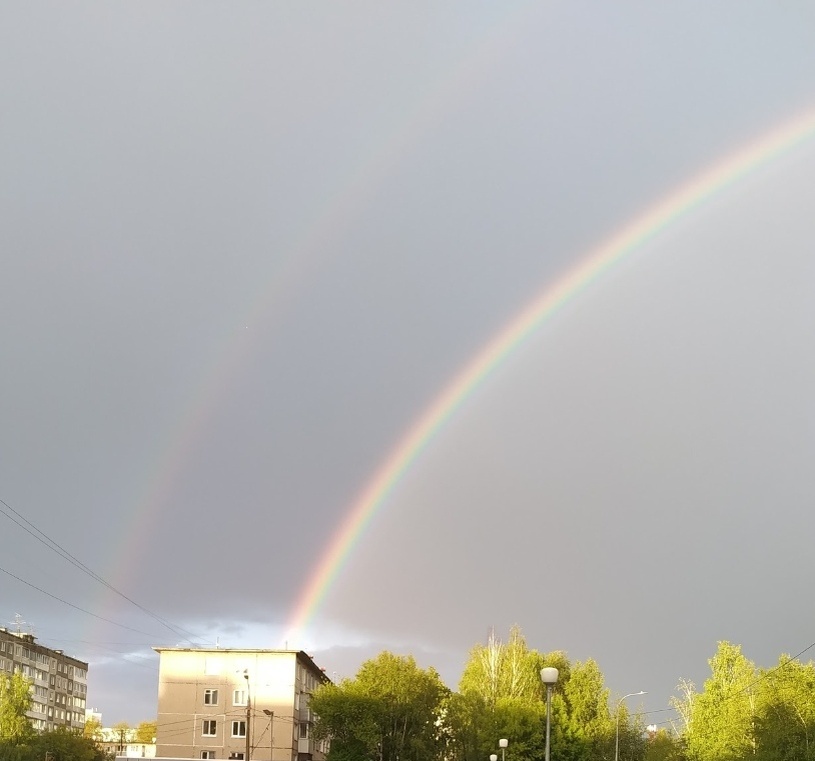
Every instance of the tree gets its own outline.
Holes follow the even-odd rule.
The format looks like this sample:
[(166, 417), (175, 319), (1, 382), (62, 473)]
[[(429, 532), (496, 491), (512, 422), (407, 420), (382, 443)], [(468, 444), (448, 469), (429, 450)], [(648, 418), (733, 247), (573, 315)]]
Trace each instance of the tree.
[[(460, 695), (453, 697), (447, 719), (453, 752), (448, 755), (458, 761), (481, 761), (494, 751), (497, 738), (511, 739), (506, 761), (538, 761), (545, 756), (545, 689), (540, 679), (540, 668), (557, 667), (560, 676), (552, 694), (551, 739), (552, 756), (562, 761), (588, 761), (613, 755), (616, 724), (612, 719), (608, 706), (609, 691), (605, 688), (602, 674), (596, 662), (590, 659), (572, 665), (564, 652), (541, 653), (529, 648), (517, 625), (510, 632), (509, 641), (505, 644), (491, 633), (487, 643), (473, 647), (460, 682)], [(644, 756), (645, 748), (640, 724), (629, 720), (624, 708), (620, 731), (627, 761), (639, 761)]]
[(20, 742), (0, 742), (0, 761), (42, 761), (47, 758), (51, 761), (109, 761), (107, 755), (93, 739), (83, 736), (79, 730), (73, 730), (63, 727), (30, 736), (25, 740)]
[[(528, 647), (520, 628), (513, 625), (506, 644), (491, 632), (486, 643), (473, 646), (461, 677), (458, 694), (451, 699), (445, 722), (449, 735), (450, 757), (463, 761), (481, 761), (495, 750), (497, 738), (513, 738), (507, 753), (507, 761), (518, 758), (531, 759), (543, 758), (544, 740), (541, 730), (545, 715), (539, 671), (548, 657)], [(558, 662), (565, 660), (565, 656), (557, 653)]]
[(690, 717), (685, 738), (689, 757), (694, 761), (737, 761), (754, 753), (756, 706), (755, 702), (756, 668), (742, 653), (740, 646), (723, 641), (718, 643), (717, 653), (709, 660), (711, 677), (705, 682), (703, 692), (692, 696), (688, 712)]
[(815, 761), (815, 668), (812, 663), (804, 664), (791, 659), (789, 655), (782, 655), (776, 667), (762, 672), (758, 683), (755, 730), (756, 760), (791, 761)]
[(499, 698), (517, 699), (533, 703), (540, 699), (541, 689), (539, 670), (544, 664), (541, 654), (529, 648), (519, 626), (513, 626), (510, 631), (508, 643), (504, 643), (491, 632), (486, 645), (478, 644), (472, 649), (460, 681), (459, 690), (462, 694), (476, 694), (494, 706)]
[[(613, 742), (616, 738), (616, 723), (610, 716), (608, 705), (609, 690), (604, 687), (604, 678), (596, 662), (592, 658), (584, 662), (575, 662), (563, 682), (562, 691), (564, 710), (559, 722), (563, 739), (567, 739), (572, 746), (571, 758), (587, 759), (608, 756)], [(623, 714), (627, 718), (621, 724), (621, 738), (628, 725), (627, 714)], [(631, 753), (624, 753), (627, 759), (631, 758)]]
[(114, 733), (115, 742), (122, 746), (130, 742), (133, 734), (133, 730), (127, 722), (122, 721), (113, 725), (112, 729)]
[(30, 691), (31, 683), (23, 674), (16, 672), (10, 675), (0, 674), (0, 741), (18, 743), (33, 735), (33, 729), (26, 715), (31, 706), (32, 698)]
[(317, 717), (315, 724), (315, 738), (331, 738), (329, 758), (333, 761), (372, 759), (380, 761), (419, 761), (441, 757), (444, 741), (440, 727), (442, 710), (449, 692), (434, 669), (420, 670), (412, 656), (399, 656), (384, 651), (376, 658), (364, 663), (353, 680), (344, 680), (338, 685), (325, 685), (317, 688), (311, 698), (311, 707)]
[(83, 735), (97, 741), (102, 739), (102, 726), (101, 721), (93, 716), (91, 716), (86, 719), (83, 730)]
[(646, 741), (646, 748), (644, 761), (684, 761), (682, 741), (672, 733), (668, 732), (666, 729), (660, 728), (649, 735)]
[(138, 724), (135, 730), (135, 741), (139, 743), (150, 744), (155, 742), (157, 731), (157, 721), (143, 721)]

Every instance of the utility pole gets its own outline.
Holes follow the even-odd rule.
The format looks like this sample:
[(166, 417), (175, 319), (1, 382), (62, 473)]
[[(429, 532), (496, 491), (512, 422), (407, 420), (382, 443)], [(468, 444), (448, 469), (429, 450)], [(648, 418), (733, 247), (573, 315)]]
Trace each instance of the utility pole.
[(263, 709), (264, 714), (269, 717), (270, 743), (270, 761), (272, 761), (273, 757), (273, 746), (274, 738), (273, 731), (274, 711), (267, 709)]
[(251, 744), (250, 740), (251, 712), (251, 696), (248, 670), (244, 670), (244, 678), (246, 679), (247, 691), (246, 727), (245, 761), (251, 761)]

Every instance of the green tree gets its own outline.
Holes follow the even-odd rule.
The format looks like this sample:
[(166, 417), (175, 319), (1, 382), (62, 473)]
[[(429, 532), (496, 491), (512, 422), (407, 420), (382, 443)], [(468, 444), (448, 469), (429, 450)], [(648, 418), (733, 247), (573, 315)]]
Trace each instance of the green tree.
[(689, 757), (694, 761), (738, 761), (748, 755), (753, 755), (755, 748), (756, 697), (755, 692), (757, 672), (754, 665), (742, 654), (740, 646), (723, 641), (718, 643), (717, 653), (709, 660), (711, 675), (705, 683), (702, 693), (690, 696), (690, 704), (686, 709), (690, 717), (685, 738)]
[(157, 730), (157, 721), (143, 721), (138, 724), (135, 731), (135, 742), (148, 744), (156, 742), (155, 741)]
[(499, 698), (517, 699), (531, 703), (539, 701), (541, 692), (539, 669), (544, 665), (543, 656), (534, 650), (530, 650), (519, 627), (514, 625), (510, 631), (508, 643), (503, 643), (492, 631), (486, 645), (476, 645), (471, 651), (459, 684), (461, 694), (477, 695), (493, 706)]
[(83, 730), (83, 736), (96, 740), (101, 740), (102, 736), (102, 726), (101, 721), (93, 716), (86, 719)]
[(645, 742), (645, 750), (644, 761), (684, 761), (684, 749), (680, 738), (671, 732), (663, 728), (661, 728), (649, 735)]
[(311, 699), (311, 706), (316, 715), (315, 736), (331, 738), (330, 760), (335, 761), (374, 759), (381, 761), (421, 761), (442, 757), (444, 738), (441, 729), (441, 715), (449, 692), (434, 669), (420, 670), (412, 656), (399, 656), (384, 651), (376, 658), (364, 663), (353, 680), (344, 680), (338, 685), (325, 685), (316, 689)]
[(515, 626), (510, 630), (508, 642), (504, 644), (492, 631), (486, 644), (479, 644), (472, 648), (461, 677), (458, 695), (453, 696), (444, 722), (449, 734), (449, 757), (462, 761), (481, 761), (496, 750), (497, 740), (503, 738), (512, 739), (506, 753), (507, 761), (523, 758), (532, 760), (543, 757), (543, 738), (542, 729), (545, 713), (541, 695), (540, 667), (546, 665), (546, 656), (529, 648), (519, 627)]
[(42, 761), (47, 758), (51, 761), (108, 761), (108, 757), (93, 739), (83, 736), (81, 731), (61, 727), (53, 730), (31, 735), (21, 742), (0, 742), (0, 761)]
[(30, 709), (32, 699), (30, 691), (31, 683), (25, 676), (18, 672), (10, 675), (0, 674), (0, 741), (13, 742), (21, 742), (34, 734), (31, 724), (26, 716), (26, 712)]
[(782, 655), (776, 667), (762, 672), (757, 697), (755, 732), (757, 761), (815, 761), (815, 668), (812, 663), (804, 664), (791, 659), (789, 655)]
[(114, 734), (114, 740), (118, 745), (122, 746), (131, 741), (133, 731), (128, 722), (122, 721), (113, 725), (112, 729)]

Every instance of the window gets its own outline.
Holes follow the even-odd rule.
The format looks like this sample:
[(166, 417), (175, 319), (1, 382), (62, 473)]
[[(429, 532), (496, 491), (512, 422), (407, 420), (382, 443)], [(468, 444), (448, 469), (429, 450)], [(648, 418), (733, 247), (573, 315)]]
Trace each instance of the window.
[(309, 735), (308, 728), (310, 726), (304, 722), (299, 724), (299, 739), (307, 739)]
[(211, 750), (206, 750), (201, 752), (200, 758), (203, 759), (215, 759), (215, 751)]
[(233, 693), (233, 705), (238, 706), (245, 706), (247, 703), (247, 691), (242, 689), (236, 689)]
[(204, 689), (204, 705), (218, 705), (218, 689)]
[(202, 735), (211, 737), (216, 735), (216, 720), (204, 720), (203, 723)]
[(246, 737), (246, 721), (236, 721), (232, 721), (232, 737), (234, 738), (238, 737), (241, 738)]
[(244, 758), (244, 753), (242, 752), (231, 752), (228, 758), (234, 760), (242, 761)]

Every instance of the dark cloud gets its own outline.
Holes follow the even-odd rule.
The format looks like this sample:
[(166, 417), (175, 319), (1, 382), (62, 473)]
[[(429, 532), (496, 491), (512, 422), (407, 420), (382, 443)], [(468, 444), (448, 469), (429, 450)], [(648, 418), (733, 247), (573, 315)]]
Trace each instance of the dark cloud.
[[(1, 498), (139, 606), (134, 606), (0, 516), (1, 566), (52, 597), (8, 576), (3, 580), (3, 622), (20, 612), (42, 641), (90, 660), (89, 700), (109, 722), (143, 720), (155, 710), (156, 662), (149, 645), (195, 640), (239, 646), (282, 646), (286, 623), (307, 579), (365, 482), (441, 387), (524, 304), (618, 226), (706, 166), (814, 102), (808, 7), (686, 3), (673, 8), (571, 4), (334, 9), (298, 6), (84, 6), (29, 3), (5, 10), (0, 30), (0, 94), (5, 107), (0, 180)], [(680, 675), (700, 679), (717, 639), (731, 638), (761, 664), (809, 643), (815, 629), (801, 606), (810, 479), (812, 366), (805, 349), (812, 329), (810, 239), (812, 149), (806, 145), (751, 175), (660, 235), (547, 324), (470, 399), (398, 485), (333, 587), (305, 640), (328, 672), (346, 675), (381, 647), (412, 652), (454, 684), (467, 651), (492, 626), (523, 625), (533, 646), (598, 659), (616, 693), (647, 689), (656, 709)]]

